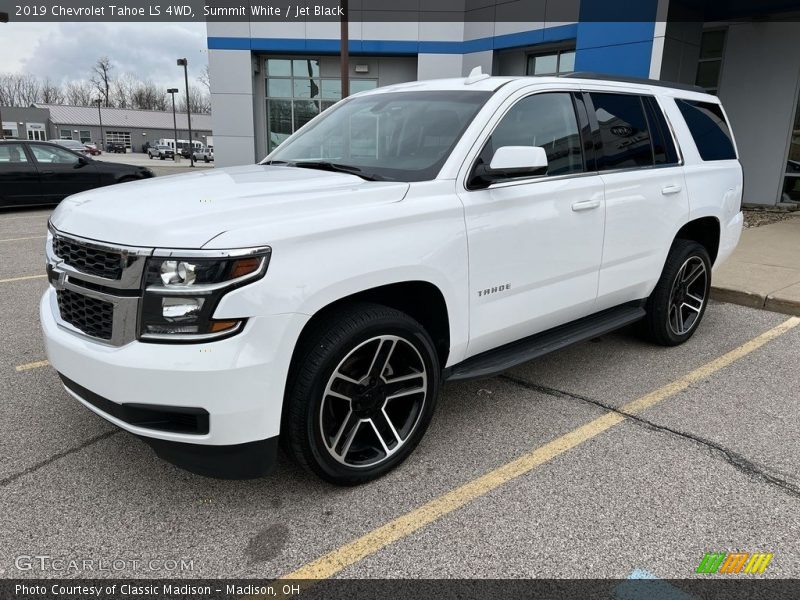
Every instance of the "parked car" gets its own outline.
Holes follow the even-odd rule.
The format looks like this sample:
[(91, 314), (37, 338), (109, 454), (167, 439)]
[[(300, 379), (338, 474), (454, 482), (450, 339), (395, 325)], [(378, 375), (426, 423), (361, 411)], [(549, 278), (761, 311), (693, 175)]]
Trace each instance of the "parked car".
[(91, 142), (83, 144), (86, 150), (89, 155), (94, 156), (102, 154), (101, 150), (98, 147), (96, 143)]
[(77, 140), (58, 139), (60, 140), (51, 140), (51, 142), (58, 145), (69, 149), (73, 151), (81, 154), (90, 155), (91, 151), (87, 148), (85, 144)]
[(164, 145), (158, 145), (154, 146), (150, 146), (147, 151), (148, 157), (149, 159), (158, 158), (161, 160), (170, 159), (174, 159), (174, 150), (170, 146)]
[(55, 204), (67, 196), (80, 192), (108, 185), (153, 177), (153, 172), (146, 168), (96, 160), (55, 143), (34, 141), (0, 140), (0, 207), (10, 207)]
[(194, 151), (193, 155), (194, 161), (198, 162), (202, 161), (208, 163), (214, 161), (214, 154), (212, 149), (204, 147)]
[(442, 382), (494, 375), (546, 353), (636, 322), (646, 338), (662, 346), (682, 345), (696, 332), (708, 304), (711, 274), (735, 250), (742, 228), (742, 168), (720, 99), (693, 87), (667, 87), (657, 82), (564, 77), (492, 78), (476, 73), (465, 79), (400, 84), (344, 99), (302, 128), (258, 165), (216, 169), (80, 194), (64, 201), (52, 215), (46, 249), (50, 282), (39, 309), (48, 357), (70, 394), (100, 416), (148, 441), (159, 455), (198, 473), (229, 477), (257, 476), (269, 470), (276, 458), (279, 437), (288, 455), (318, 476), (335, 484), (354, 484), (380, 477), (408, 457), (429, 426)]
[(106, 145), (106, 151), (112, 153), (126, 153), (126, 146), (122, 143), (117, 142), (113, 142)]

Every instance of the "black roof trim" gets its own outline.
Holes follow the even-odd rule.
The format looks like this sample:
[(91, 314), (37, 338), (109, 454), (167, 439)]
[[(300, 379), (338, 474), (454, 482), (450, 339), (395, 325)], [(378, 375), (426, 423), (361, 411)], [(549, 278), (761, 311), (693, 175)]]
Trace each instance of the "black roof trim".
[(574, 72), (562, 75), (562, 77), (587, 79), (625, 83), (641, 84), (701, 93), (708, 93), (701, 86), (643, 78), (620, 76), (610, 75), (592, 72)]

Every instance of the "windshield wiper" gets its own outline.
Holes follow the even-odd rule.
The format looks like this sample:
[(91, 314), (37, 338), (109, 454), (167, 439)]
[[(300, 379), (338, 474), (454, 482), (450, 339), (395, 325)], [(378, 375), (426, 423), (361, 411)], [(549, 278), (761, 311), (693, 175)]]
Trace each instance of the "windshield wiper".
[(364, 173), (360, 168), (355, 166), (329, 162), (330, 161), (320, 161), (314, 160), (312, 161), (293, 161), (286, 163), (288, 166), (306, 168), (345, 173), (355, 175), (367, 181), (377, 181), (385, 179), (377, 175)]

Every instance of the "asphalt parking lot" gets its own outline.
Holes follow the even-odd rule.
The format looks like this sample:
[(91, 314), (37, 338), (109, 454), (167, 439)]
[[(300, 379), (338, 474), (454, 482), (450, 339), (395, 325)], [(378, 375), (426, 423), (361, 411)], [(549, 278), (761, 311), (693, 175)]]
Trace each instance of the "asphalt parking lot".
[[(433, 423), (416, 453), (401, 467), (377, 482), (357, 488), (336, 488), (321, 482), (282, 458), (275, 475), (254, 481), (220, 481), (189, 474), (157, 459), (144, 443), (106, 423), (68, 396), (45, 361), (37, 314), (39, 298), (46, 287), (43, 246), (48, 210), (0, 212), (0, 321), (4, 334), (0, 352), (0, 494), (0, 577), (155, 576), (270, 578), (284, 575), (350, 577), (626, 578), (640, 571), (662, 578), (691, 577), (706, 552), (767, 552), (775, 555), (762, 577), (800, 578), (800, 454), (798, 410), (800, 327), (784, 315), (713, 302), (698, 333), (686, 346), (670, 349), (651, 347), (625, 331), (581, 344), (528, 364), (504, 376), (446, 386)], [(50, 569), (19, 570), (14, 562), (21, 555), (45, 555), (68, 559), (191, 560), (193, 569), (180, 572), (137, 570), (71, 573)]]

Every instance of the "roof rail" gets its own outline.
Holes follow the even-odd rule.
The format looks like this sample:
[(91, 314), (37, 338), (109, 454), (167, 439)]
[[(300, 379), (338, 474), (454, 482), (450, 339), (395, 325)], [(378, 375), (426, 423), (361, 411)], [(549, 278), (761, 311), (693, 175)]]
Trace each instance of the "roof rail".
[(640, 84), (669, 88), (702, 93), (708, 93), (702, 87), (695, 85), (664, 81), (644, 78), (610, 75), (592, 72), (573, 72), (560, 76), (568, 78), (575, 78), (599, 80), (625, 83)]

